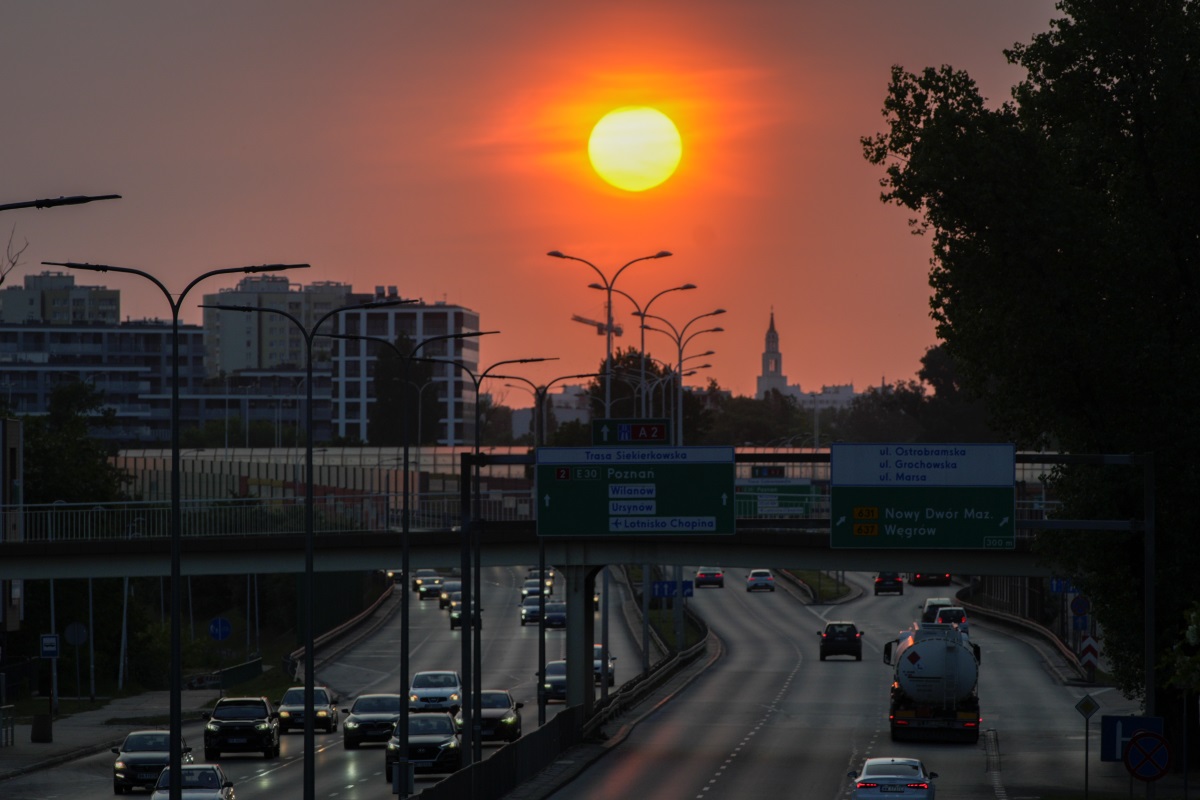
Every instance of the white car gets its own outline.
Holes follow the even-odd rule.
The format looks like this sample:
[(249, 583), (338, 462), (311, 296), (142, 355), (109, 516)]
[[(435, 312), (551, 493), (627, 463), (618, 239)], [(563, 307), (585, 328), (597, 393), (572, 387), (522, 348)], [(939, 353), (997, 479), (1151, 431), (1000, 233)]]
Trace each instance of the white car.
[(422, 671), (413, 675), (410, 686), (409, 705), (410, 711), (416, 712), (425, 711), (446, 711), (454, 714), (461, 704), (462, 690), (461, 678), (456, 671)]
[[(218, 764), (207, 764), (201, 765), (190, 764), (180, 766), (181, 795), (188, 800), (234, 800), (234, 784)], [(168, 800), (170, 793), (170, 766), (162, 771), (151, 795), (151, 800)]]
[(772, 572), (767, 569), (752, 569), (747, 577), (746, 588), (747, 592), (759, 590), (775, 591), (775, 587)]
[(921, 760), (911, 758), (899, 758), (878, 757), (866, 759), (859, 773), (850, 772), (847, 776), (854, 780), (853, 795), (854, 800), (865, 800), (881, 798), (901, 798), (905, 800), (934, 800), (936, 789), (933, 779), (937, 777), (937, 773), (928, 771)]
[(957, 627), (962, 634), (968, 636), (970, 635), (970, 626), (965, 609), (958, 607), (943, 607), (938, 610), (935, 623), (951, 624)]

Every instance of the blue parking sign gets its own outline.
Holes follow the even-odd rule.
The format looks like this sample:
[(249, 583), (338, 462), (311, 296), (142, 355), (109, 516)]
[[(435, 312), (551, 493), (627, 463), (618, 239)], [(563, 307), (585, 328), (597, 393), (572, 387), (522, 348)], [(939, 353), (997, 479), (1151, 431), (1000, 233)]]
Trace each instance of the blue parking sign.
[(59, 636), (56, 634), (42, 634), (40, 638), (40, 656), (43, 658), (56, 658), (60, 657)]

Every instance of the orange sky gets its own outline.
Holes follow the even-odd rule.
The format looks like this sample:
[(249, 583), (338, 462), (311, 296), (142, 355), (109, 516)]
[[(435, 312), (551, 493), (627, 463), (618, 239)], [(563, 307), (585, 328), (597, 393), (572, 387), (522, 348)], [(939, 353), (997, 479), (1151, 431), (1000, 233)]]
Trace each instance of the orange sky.
[[(1049, 27), (1052, 1), (856, 0), (694, 0), (631, 2), (227, 2), (171, 4), (45, 0), (8, 6), (3, 27), (4, 186), (0, 203), (63, 195), (120, 193), (125, 199), (70, 208), (5, 212), (2, 223), (26, 249), (10, 283), (41, 270), (41, 260), (105, 263), (148, 270), (176, 292), (208, 269), (272, 262), (309, 262), (314, 268), (289, 275), (299, 282), (338, 280), (366, 292), (376, 285), (397, 285), (402, 296), (455, 302), (480, 312), (482, 327), (503, 332), (481, 341), (483, 365), (518, 357), (559, 357), (521, 373), (536, 382), (599, 368), (605, 339), (570, 316), (604, 319), (604, 294), (586, 287), (598, 277), (583, 265), (546, 257), (553, 248), (592, 261), (610, 275), (621, 263), (665, 249), (674, 257), (633, 265), (615, 283), (643, 303), (662, 289), (692, 281), (698, 290), (664, 296), (651, 309), (678, 324), (721, 306), (723, 332), (697, 337), (686, 352), (718, 351), (705, 374), (737, 394), (754, 394), (769, 313), (774, 309), (786, 376), (808, 392), (826, 384), (868, 385), (915, 377), (923, 351), (935, 342), (928, 314), (928, 241), (909, 234), (905, 212), (878, 202), (880, 172), (863, 161), (859, 137), (877, 132), (891, 64), (914, 70), (946, 63), (969, 71), (992, 102), (1005, 100), (1021, 73), (1005, 63), (1001, 50)], [(585, 148), (591, 127), (606, 111), (625, 105), (652, 105), (675, 119), (684, 143), (678, 172), (660, 187), (633, 195), (607, 186), (590, 169)], [(144, 280), (79, 273), (77, 283), (121, 289), (125, 316), (170, 316), (165, 299)], [(613, 305), (626, 330), (620, 348), (639, 343), (628, 300)], [(234, 283), (212, 281), (190, 293), (183, 319), (198, 323), (200, 294)], [(648, 333), (648, 352), (674, 361), (676, 348), (663, 335)], [(528, 394), (493, 387), (511, 406), (529, 405)]]

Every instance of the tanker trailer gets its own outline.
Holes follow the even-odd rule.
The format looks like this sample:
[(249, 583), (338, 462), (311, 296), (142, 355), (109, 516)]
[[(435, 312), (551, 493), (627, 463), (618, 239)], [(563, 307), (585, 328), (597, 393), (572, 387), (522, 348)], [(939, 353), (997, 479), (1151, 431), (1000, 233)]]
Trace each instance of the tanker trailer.
[(977, 742), (981, 722), (977, 686), (980, 650), (953, 625), (920, 623), (901, 633), (896, 641), (885, 643), (883, 661), (893, 667), (889, 716), (892, 741), (911, 739)]

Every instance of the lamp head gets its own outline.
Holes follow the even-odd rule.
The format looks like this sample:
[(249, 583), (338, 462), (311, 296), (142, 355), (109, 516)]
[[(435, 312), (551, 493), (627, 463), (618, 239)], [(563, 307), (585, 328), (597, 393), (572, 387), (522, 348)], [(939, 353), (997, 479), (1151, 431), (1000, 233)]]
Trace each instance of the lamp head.
[(547, 253), (548, 256), (559, 258), (567, 258), (567, 256), (558, 250), (552, 250)]
[(651, 257), (656, 259), (660, 258), (669, 257), (674, 255), (669, 251), (662, 250)]

